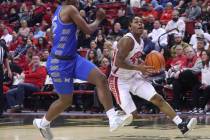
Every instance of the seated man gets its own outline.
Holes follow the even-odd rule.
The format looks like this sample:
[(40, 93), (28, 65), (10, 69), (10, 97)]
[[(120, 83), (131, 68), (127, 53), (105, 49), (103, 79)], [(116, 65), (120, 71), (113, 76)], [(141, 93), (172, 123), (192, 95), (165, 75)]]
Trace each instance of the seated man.
[(175, 57), (173, 57), (170, 63), (170, 68), (166, 73), (166, 80), (169, 81), (171, 80), (169, 79), (174, 79), (174, 77), (175, 73), (184, 67), (186, 67), (187, 63), (187, 59), (186, 55), (185, 55), (183, 50), (184, 50), (182, 46), (181, 45), (177, 45), (179, 46), (176, 46), (175, 51)]
[(195, 52), (192, 47), (186, 47), (184, 51), (187, 58), (187, 61), (185, 67), (183, 68), (178, 69), (174, 75), (173, 88), (174, 97), (173, 102), (174, 108), (178, 110), (180, 109), (181, 102), (183, 98), (182, 98), (185, 91), (190, 90), (199, 82), (197, 76), (201, 71), (202, 67), (203, 67), (202, 64), (201, 58), (197, 57)]
[(10, 108), (11, 109), (10, 112), (19, 112), (21, 111), (21, 107), (23, 104), (24, 98), (26, 94), (31, 94), (34, 92), (40, 91), (40, 90), (44, 83), (46, 78), (47, 72), (45, 67), (40, 65), (40, 57), (35, 55), (35, 56), (32, 57), (32, 61), (31, 66), (30, 66), (28, 71), (26, 71), (20, 75), (23, 77), (24, 81), (23, 83), (19, 83), (16, 88), (9, 90), (6, 94), (7, 101)]
[(204, 40), (205, 42), (205, 47), (204, 47), (206, 51), (209, 47), (210, 38), (210, 34), (204, 31), (203, 28), (202, 24), (198, 22), (196, 24), (195, 22), (194, 32), (196, 33), (191, 36), (189, 44), (192, 46), (193, 46), (194, 49), (197, 50), (198, 41), (200, 40)]
[(171, 50), (171, 53), (172, 57), (176, 57), (176, 47), (179, 46), (180, 46), (184, 49), (190, 46), (190, 45), (186, 43), (183, 41), (183, 37), (181, 33), (177, 33), (175, 34), (174, 35), (174, 45), (172, 46), (170, 52)]

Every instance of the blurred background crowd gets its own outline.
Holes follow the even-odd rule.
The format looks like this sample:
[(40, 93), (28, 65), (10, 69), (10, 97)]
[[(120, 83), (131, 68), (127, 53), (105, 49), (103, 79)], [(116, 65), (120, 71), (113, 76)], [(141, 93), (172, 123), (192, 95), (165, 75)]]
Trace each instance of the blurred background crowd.
[[(142, 17), (145, 27), (142, 37), (144, 41), (143, 57), (155, 50), (163, 53), (166, 62), (166, 66), (164, 70), (164, 75), (157, 79), (151, 81), (157, 89), (173, 106), (178, 111), (182, 111), (187, 109), (191, 113), (205, 113), (205, 108), (208, 103), (210, 92), (210, 70), (209, 66), (210, 54), (210, 0), (80, 0), (80, 15), (89, 23), (93, 22), (97, 8), (104, 8), (106, 11), (106, 18), (100, 25), (99, 29), (92, 35), (88, 35), (78, 30), (78, 53), (89, 60), (100, 68), (103, 73), (109, 76), (113, 52), (116, 48), (117, 42), (122, 36), (128, 32), (129, 18), (135, 15)], [(53, 91), (52, 83), (46, 73), (45, 63), (52, 47), (51, 26), (51, 20), (54, 12), (57, 6), (61, 1), (53, 0), (0, 0), (0, 31), (1, 45), (5, 45), (8, 50), (8, 58), (13, 76), (8, 76), (8, 72), (6, 68), (4, 70), (4, 91), (6, 103), (6, 109), (11, 112), (20, 112), (23, 108), (25, 98), (32, 95), (32, 93), (42, 91)], [(76, 95), (73, 107), (75, 107), (85, 110), (89, 107), (93, 110), (95, 106), (97, 111), (102, 109), (95, 97), (84, 95)], [(140, 103), (139, 111), (149, 113), (159, 112), (156, 108), (146, 102), (142, 106), (142, 102), (137, 100), (137, 104)], [(75, 89), (90, 90), (94, 90), (94, 86), (82, 81), (75, 81)], [(186, 99), (190, 104), (185, 105)]]

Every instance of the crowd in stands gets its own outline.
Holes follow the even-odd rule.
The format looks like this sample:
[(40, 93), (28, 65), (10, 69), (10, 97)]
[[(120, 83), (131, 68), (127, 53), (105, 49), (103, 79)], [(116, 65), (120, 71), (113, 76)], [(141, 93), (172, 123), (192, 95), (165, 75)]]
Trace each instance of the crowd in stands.
[[(134, 16), (140, 16), (144, 21), (145, 29), (142, 35), (144, 42), (143, 57), (155, 50), (163, 53), (166, 61), (165, 76), (152, 82), (156, 84), (163, 85), (163, 88), (170, 87), (173, 93), (173, 98), (171, 103), (177, 111), (185, 109), (183, 105), (185, 94), (190, 91), (191, 102), (192, 104), (189, 109), (194, 113), (203, 113), (206, 105), (210, 96), (210, 11), (210, 0), (126, 0), (80, 0), (80, 15), (90, 24), (94, 19), (97, 8), (105, 8), (107, 17), (100, 25), (100, 29), (92, 35), (88, 35), (78, 30), (78, 53), (98, 66), (101, 71), (108, 77), (110, 72), (111, 62), (114, 50), (117, 49), (117, 42), (123, 35), (129, 31), (128, 25), (130, 17)], [(5, 41), (9, 52), (10, 64), (13, 74), (14, 79), (9, 79), (5, 68), (4, 90), (8, 105), (8, 109), (12, 112), (18, 111), (22, 109), (24, 97), (29, 96), (34, 92), (43, 90), (46, 83), (50, 83), (45, 67), (45, 63), (52, 47), (51, 20), (54, 12), (57, 6), (61, 1), (53, 0), (0, 0), (0, 38)], [(92, 85), (90, 89), (95, 89)], [(87, 87), (78, 87), (88, 89)], [(80, 100), (79, 96), (76, 100)]]

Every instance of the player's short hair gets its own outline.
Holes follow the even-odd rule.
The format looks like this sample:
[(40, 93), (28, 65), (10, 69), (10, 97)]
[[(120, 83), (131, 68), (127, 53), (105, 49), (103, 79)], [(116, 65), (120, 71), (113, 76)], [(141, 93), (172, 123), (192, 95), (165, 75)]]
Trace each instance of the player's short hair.
[(134, 18), (137, 17), (141, 18), (142, 20), (142, 18), (136, 15), (133, 15), (133, 16), (129, 18), (129, 20), (128, 29), (131, 25), (131, 23), (132, 23)]

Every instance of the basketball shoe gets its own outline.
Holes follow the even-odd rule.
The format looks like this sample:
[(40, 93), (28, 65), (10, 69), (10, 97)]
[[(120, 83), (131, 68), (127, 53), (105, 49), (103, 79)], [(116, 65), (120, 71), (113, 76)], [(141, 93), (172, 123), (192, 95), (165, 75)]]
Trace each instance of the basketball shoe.
[(133, 118), (133, 115), (129, 114), (125, 114), (127, 115), (116, 115), (109, 119), (110, 131), (111, 132), (115, 131), (122, 127), (126, 125), (128, 125), (132, 122)]
[(187, 135), (197, 124), (197, 119), (195, 118), (191, 118), (193, 119), (189, 119), (191, 120), (187, 122), (184, 121), (178, 125), (178, 129), (179, 128), (183, 135)]
[(50, 125), (44, 126), (45, 127), (41, 126), (41, 123), (42, 119), (34, 119), (33, 121), (33, 125), (38, 129), (39, 129), (42, 136), (45, 140), (52, 140), (53, 139), (53, 135), (50, 129)]

